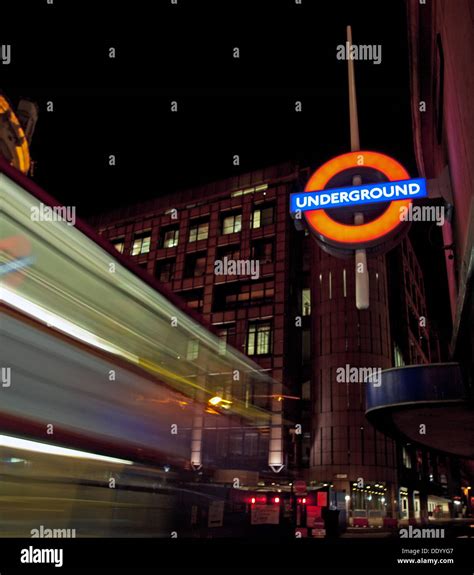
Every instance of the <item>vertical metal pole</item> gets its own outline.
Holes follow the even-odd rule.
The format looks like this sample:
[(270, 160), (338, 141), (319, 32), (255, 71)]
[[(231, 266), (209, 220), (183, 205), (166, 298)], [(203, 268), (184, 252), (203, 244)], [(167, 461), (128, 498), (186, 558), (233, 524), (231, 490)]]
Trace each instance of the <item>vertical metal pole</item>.
[[(360, 150), (360, 144), (355, 80), (354, 67), (354, 63), (350, 56), (350, 50), (352, 43), (352, 34), (351, 27), (347, 25), (347, 34), (348, 64), (349, 98), (351, 151), (356, 151)], [(362, 310), (369, 308), (369, 279), (367, 265), (366, 249), (355, 249), (355, 295), (357, 309)], [(364, 223), (364, 217), (362, 213), (356, 213), (354, 216), (354, 225), (360, 225)], [(356, 186), (361, 185), (362, 181), (361, 177), (357, 175), (353, 177), (352, 184)]]

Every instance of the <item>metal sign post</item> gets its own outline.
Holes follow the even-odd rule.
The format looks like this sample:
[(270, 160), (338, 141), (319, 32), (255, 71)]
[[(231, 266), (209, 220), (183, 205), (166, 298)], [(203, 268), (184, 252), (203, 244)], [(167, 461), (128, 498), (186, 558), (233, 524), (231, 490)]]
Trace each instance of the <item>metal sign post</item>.
[[(351, 151), (360, 151), (360, 144), (356, 93), (354, 67), (354, 63), (350, 56), (350, 48), (352, 44), (352, 35), (351, 26), (347, 26), (348, 66), (349, 102)], [(366, 250), (361, 248), (355, 250), (355, 296), (357, 309), (364, 310), (369, 307), (369, 281)], [(354, 225), (360, 225), (364, 223), (364, 214), (358, 211), (354, 216)], [(359, 186), (363, 183), (360, 175), (355, 175), (352, 180), (353, 186)]]

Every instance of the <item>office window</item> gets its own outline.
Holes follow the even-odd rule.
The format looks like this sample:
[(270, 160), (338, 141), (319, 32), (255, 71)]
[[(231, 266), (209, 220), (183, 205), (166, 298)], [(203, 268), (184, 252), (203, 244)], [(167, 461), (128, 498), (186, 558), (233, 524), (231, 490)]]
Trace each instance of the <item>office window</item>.
[(412, 467), (411, 462), (411, 455), (408, 450), (404, 447), (402, 447), (402, 452), (403, 466), (410, 469)]
[(258, 433), (254, 432), (246, 432), (244, 436), (244, 451), (246, 456), (258, 456)]
[(272, 279), (265, 282), (233, 282), (216, 286), (214, 290), (213, 307), (213, 311), (218, 312), (237, 308), (246, 303), (252, 305), (261, 305), (272, 302), (274, 298), (274, 283)]
[(118, 237), (120, 238), (115, 238), (110, 240), (111, 242), (115, 248), (119, 253), (123, 253), (124, 249), (125, 240), (124, 237)]
[(194, 242), (206, 239), (208, 238), (209, 230), (209, 221), (196, 221), (191, 223), (189, 233), (189, 242)]
[(170, 282), (174, 278), (175, 266), (175, 259), (170, 259), (168, 260), (158, 260), (156, 264), (155, 275), (159, 281), (164, 282)]
[(266, 206), (262, 206), (253, 210), (251, 224), (252, 222), (252, 228), (255, 229), (274, 223), (274, 215), (275, 209), (273, 205)]
[(222, 235), (228, 235), (226, 234), (236, 233), (241, 231), (242, 215), (240, 214), (233, 214), (225, 216), (222, 220)]
[(179, 241), (179, 226), (174, 226), (171, 228), (165, 228), (161, 231), (160, 238), (160, 248), (172, 248), (177, 246)]
[(309, 329), (304, 329), (302, 332), (302, 362), (305, 363), (309, 362), (311, 359), (311, 333)]
[(248, 328), (247, 341), (247, 355), (266, 355), (271, 353), (271, 326), (270, 322), (264, 322), (260, 323), (250, 323)]
[(403, 367), (405, 364), (402, 353), (400, 349), (396, 343), (394, 343), (393, 351), (394, 361), (394, 367)]
[(191, 361), (196, 359), (198, 358), (199, 350), (199, 341), (197, 340), (189, 340), (187, 346), (187, 360)]
[(136, 255), (148, 253), (150, 251), (151, 237), (151, 231), (149, 230), (144, 232), (136, 233), (134, 236), (133, 244), (132, 246), (131, 255)]
[(206, 252), (200, 252), (193, 254), (188, 254), (186, 257), (184, 274), (184, 278), (199, 277), (203, 276), (206, 270)]
[(189, 307), (197, 311), (202, 311), (203, 303), (203, 292), (202, 288), (198, 288), (200, 289), (189, 290), (176, 294), (184, 299)]
[(310, 288), (303, 288), (302, 291), (302, 314), (303, 316), (307, 316), (311, 315), (311, 292)]
[(244, 453), (242, 453), (243, 443), (243, 439), (242, 432), (232, 432), (229, 437), (229, 455), (240, 456)]
[(240, 260), (240, 246), (236, 245), (231, 245), (229, 246), (223, 246), (218, 248), (218, 258), (216, 259), (224, 260), (225, 257), (228, 260)]
[(436, 132), (438, 144), (441, 144), (442, 139), (443, 125), (444, 93), (444, 53), (440, 35), (438, 32), (436, 40), (436, 54), (435, 67), (436, 71), (435, 82), (435, 100), (434, 102), (435, 110)]
[(229, 345), (234, 345), (235, 341), (236, 329), (235, 324), (228, 324), (218, 328), (218, 336)]
[(274, 247), (274, 243), (273, 239), (261, 239), (253, 242), (252, 249), (252, 259), (257, 260), (262, 264), (271, 263), (273, 262)]

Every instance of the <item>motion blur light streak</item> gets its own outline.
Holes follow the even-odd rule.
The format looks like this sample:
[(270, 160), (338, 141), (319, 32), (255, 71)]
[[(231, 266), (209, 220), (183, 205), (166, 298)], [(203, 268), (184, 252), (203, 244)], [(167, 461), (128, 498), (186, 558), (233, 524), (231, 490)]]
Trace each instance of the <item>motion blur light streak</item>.
[(93, 334), (41, 307), (12, 292), (9, 288), (0, 287), (0, 302), (4, 301), (13, 307), (47, 324), (48, 326), (53, 327), (74, 338), (105, 351), (120, 355), (138, 364), (138, 358), (128, 353), (124, 350), (120, 350), (102, 341)]
[(31, 451), (39, 453), (69, 457), (94, 460), (120, 464), (133, 465), (132, 461), (125, 460), (67, 448), (57, 446), (18, 438), (4, 435), (0, 435), (0, 447), (6, 447), (16, 449)]

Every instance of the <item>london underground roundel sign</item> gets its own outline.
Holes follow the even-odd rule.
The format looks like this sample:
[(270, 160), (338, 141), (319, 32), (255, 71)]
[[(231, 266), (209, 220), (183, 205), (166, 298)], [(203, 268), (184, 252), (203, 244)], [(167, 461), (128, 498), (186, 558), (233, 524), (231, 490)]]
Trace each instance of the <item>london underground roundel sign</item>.
[[(407, 171), (399, 162), (384, 154), (371, 151), (356, 151), (340, 155), (328, 161), (315, 171), (307, 182), (304, 192), (290, 195), (290, 211), (293, 217), (299, 212), (303, 214), (310, 230), (326, 244), (345, 249), (355, 249), (385, 244), (387, 240), (407, 225), (400, 216), (402, 208), (409, 208), (414, 198), (426, 197), (426, 181), (420, 178), (411, 179)], [(342, 221), (334, 218), (349, 208), (364, 214), (370, 208), (373, 215), (375, 205), (381, 202), (385, 202), (372, 219), (364, 217), (364, 223), (354, 225), (353, 220)], [(356, 185), (347, 185), (347, 177), (351, 183), (355, 174), (360, 174), (361, 179), (372, 179), (377, 181), (368, 184)], [(333, 187), (342, 181), (344, 187)], [(379, 179), (389, 180), (384, 182)]]

